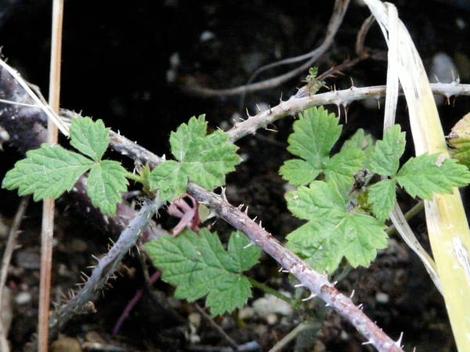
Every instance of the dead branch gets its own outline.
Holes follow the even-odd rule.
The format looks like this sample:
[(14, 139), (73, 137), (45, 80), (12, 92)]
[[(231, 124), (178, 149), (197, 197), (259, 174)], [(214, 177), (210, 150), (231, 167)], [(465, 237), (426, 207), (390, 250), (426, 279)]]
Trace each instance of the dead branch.
[[(13, 253), (16, 246), (18, 236), (20, 227), (26, 210), (28, 206), (30, 197), (24, 197), (21, 201), (15, 216), (11, 227), (10, 228), (7, 242), (5, 246), (0, 269), (0, 308), (3, 307), (3, 294), (8, 274), (8, 270)], [(10, 351), (8, 342), (7, 337), (7, 333), (3, 324), (3, 319), (0, 318), (0, 350), (4, 352)]]
[(302, 59), (309, 57), (309, 60), (300, 66), (290, 71), (279, 76), (255, 83), (249, 84), (227, 89), (214, 89), (203, 87), (196, 85), (187, 85), (181, 88), (186, 92), (203, 97), (211, 97), (230, 96), (250, 93), (266, 89), (274, 88), (284, 83), (297, 76), (311, 67), (316, 60), (326, 52), (333, 42), (335, 36), (341, 24), (348, 6), (350, 0), (336, 0), (331, 18), (328, 25), (326, 34), (322, 44), (311, 52), (301, 56)]
[[(55, 199), (43, 199), (43, 205), (41, 235), (41, 255), (40, 278), (39, 306), (38, 319), (38, 352), (47, 352), (49, 344), (49, 323), (50, 297), (52, 270), (53, 241), (54, 227)], [(60, 105), (61, 69), (62, 35), (64, 4), (64, 0), (53, 0), (51, 45), (50, 64), (49, 91), (49, 105), (54, 113), (58, 113)], [(52, 119), (48, 119), (47, 132), (47, 142), (50, 144), (58, 144), (58, 125)]]

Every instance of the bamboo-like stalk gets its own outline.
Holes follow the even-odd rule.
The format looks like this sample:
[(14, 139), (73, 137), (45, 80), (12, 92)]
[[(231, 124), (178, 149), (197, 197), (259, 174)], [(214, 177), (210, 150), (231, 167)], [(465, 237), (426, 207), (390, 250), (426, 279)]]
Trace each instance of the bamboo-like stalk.
[[(443, 292), (446, 305), (457, 346), (460, 352), (470, 351), (470, 261), (468, 249), (470, 248), (470, 232), (461, 198), (457, 189), (451, 195), (435, 195), (432, 201), (425, 201), (426, 220), (432, 249)], [(395, 12), (393, 5), (376, 0), (364, 0), (379, 23), (387, 40), (392, 36), (397, 36), (398, 44), (396, 51), (397, 74), (404, 91), (408, 107), (410, 122), (416, 154), (431, 153), (438, 153), (443, 157), (449, 157), (444, 134), (436, 106), (425, 70), (422, 61), (406, 28), (400, 20), (393, 27), (393, 16)]]
[[(49, 320), (50, 296), (53, 244), (54, 218), (55, 203), (53, 199), (46, 199), (43, 203), (43, 209), (41, 239), (41, 259), (40, 282), (39, 310), (38, 325), (38, 352), (48, 352)], [(64, 0), (54, 0), (53, 4), (52, 23), (50, 72), (49, 85), (49, 105), (54, 112), (58, 113), (60, 106), (60, 84), (61, 62), (62, 36), (63, 12)], [(51, 144), (57, 144), (58, 140), (58, 129), (54, 121), (48, 118), (48, 133), (47, 142)]]

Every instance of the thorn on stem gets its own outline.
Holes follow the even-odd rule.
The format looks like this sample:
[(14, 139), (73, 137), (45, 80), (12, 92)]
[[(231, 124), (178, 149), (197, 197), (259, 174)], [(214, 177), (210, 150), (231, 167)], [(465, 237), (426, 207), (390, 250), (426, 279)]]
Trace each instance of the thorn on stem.
[(400, 334), (399, 338), (398, 339), (395, 343), (400, 349), (401, 347), (401, 345), (403, 337), (403, 330)]
[(309, 296), (301, 300), (304, 302), (312, 299), (316, 297), (316, 294), (312, 293), (309, 295)]

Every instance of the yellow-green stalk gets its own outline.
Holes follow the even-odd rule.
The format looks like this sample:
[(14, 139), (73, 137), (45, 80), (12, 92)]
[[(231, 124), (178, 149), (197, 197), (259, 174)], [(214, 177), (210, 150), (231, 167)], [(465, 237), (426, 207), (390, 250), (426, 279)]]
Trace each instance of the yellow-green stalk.
[[(425, 202), (426, 218), (429, 236), (435, 261), (442, 286), (446, 306), (457, 346), (460, 352), (470, 351), (470, 231), (460, 195), (457, 189), (451, 195), (436, 195), (433, 200)], [(387, 39), (397, 36), (398, 44), (395, 55), (396, 59), (396, 72), (406, 97), (409, 113), (410, 122), (416, 154), (431, 153), (438, 153), (444, 158), (449, 157), (444, 134), (434, 99), (422, 61), (406, 28), (400, 20), (394, 25), (393, 15), (394, 11), (393, 5), (376, 0), (364, 0), (379, 23)]]

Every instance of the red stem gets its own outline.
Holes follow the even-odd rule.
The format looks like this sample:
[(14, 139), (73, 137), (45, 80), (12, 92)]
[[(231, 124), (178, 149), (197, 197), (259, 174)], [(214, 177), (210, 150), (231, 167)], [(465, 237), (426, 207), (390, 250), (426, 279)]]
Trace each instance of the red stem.
[[(142, 298), (144, 293), (144, 289), (142, 288), (136, 292), (134, 296), (129, 302), (126, 306), (115, 325), (113, 329), (112, 334), (114, 336), (118, 334), (123, 324), (130, 314), (134, 308)], [(153, 285), (160, 277), (161, 273), (157, 271), (150, 277), (148, 282), (149, 286)]]

